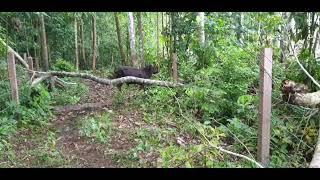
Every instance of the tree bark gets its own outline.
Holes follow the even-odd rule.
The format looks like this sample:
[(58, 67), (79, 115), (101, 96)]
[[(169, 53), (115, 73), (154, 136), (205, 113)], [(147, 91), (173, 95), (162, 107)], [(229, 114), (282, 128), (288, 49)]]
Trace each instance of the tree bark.
[(126, 83), (133, 83), (151, 85), (163, 86), (168, 87), (170, 87), (185, 86), (181, 83), (176, 83), (165, 81), (153, 80), (140, 78), (129, 76), (116, 79), (111, 79), (113, 80), (101, 78), (90, 74), (83, 73), (65, 72), (57, 71), (43, 72), (33, 71), (38, 78), (35, 79), (32, 83), (31, 87), (35, 86), (44, 80), (48, 78), (56, 76), (59, 77), (77, 77), (85, 79), (89, 79), (98, 83), (106, 85), (114, 85)]
[(204, 27), (205, 17), (204, 12), (198, 12), (199, 20), (199, 41), (200, 47), (204, 47), (205, 45), (205, 32)]
[(157, 39), (156, 54), (157, 60), (159, 57), (159, 15), (157, 11), (156, 13), (156, 25), (157, 29), (156, 33)]
[(116, 11), (114, 14), (114, 15), (116, 26), (117, 36), (118, 40), (118, 44), (121, 58), (123, 66), (124, 65), (126, 64), (126, 59), (122, 44), (121, 33), (120, 25), (119, 20), (117, 13)]
[(139, 42), (140, 46), (140, 65), (144, 65), (144, 39), (143, 30), (141, 16), (141, 12), (138, 12), (137, 14), (138, 26), (139, 38), (140, 44)]
[(84, 25), (83, 20), (81, 17), (81, 22), (79, 28), (80, 26), (81, 36), (81, 46), (82, 54), (81, 52), (82, 56), (83, 68), (86, 69), (88, 64), (86, 60), (85, 50), (85, 46), (84, 33), (84, 27), (83, 29)]
[[(164, 14), (165, 13), (161, 12), (161, 16), (162, 24), (161, 31), (163, 34), (164, 26)], [(162, 46), (162, 57), (164, 60), (165, 56), (165, 46)]]
[(78, 42), (77, 35), (78, 37), (77, 27), (78, 29), (77, 20), (75, 16), (74, 23), (75, 39), (75, 59), (76, 71), (80, 70), (79, 69), (79, 59), (78, 55), (79, 57), (78, 52)]
[(96, 17), (94, 14), (92, 18), (93, 30), (93, 60), (92, 69), (95, 70), (96, 68), (96, 58), (97, 54), (96, 50), (97, 51), (96, 36)]
[(134, 27), (134, 23), (133, 14), (132, 12), (128, 12), (128, 20), (129, 24), (128, 28), (129, 32), (130, 51), (130, 56), (132, 65), (135, 67), (139, 66), (138, 65), (136, 58), (135, 41), (135, 39), (134, 34), (135, 36)]
[(42, 61), (44, 66), (43, 67), (44, 71), (48, 71), (49, 69), (48, 52), (47, 46), (46, 33), (45, 27), (44, 18), (43, 14), (38, 15), (40, 16), (40, 26), (41, 30), (40, 28), (41, 41), (42, 57)]
[(320, 168), (320, 128), (319, 131), (318, 138), (317, 142), (313, 157), (311, 162), (309, 166), (311, 168)]

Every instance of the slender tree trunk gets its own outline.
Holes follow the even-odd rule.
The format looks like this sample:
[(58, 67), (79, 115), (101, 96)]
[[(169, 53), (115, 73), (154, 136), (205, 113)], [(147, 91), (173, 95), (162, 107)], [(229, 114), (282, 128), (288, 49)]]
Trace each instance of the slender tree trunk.
[[(161, 32), (163, 32), (164, 28), (164, 14), (162, 11), (161, 14), (162, 18), (161, 16), (162, 23)], [(165, 46), (162, 46), (162, 57), (164, 60), (165, 57), (165, 53), (164, 55), (165, 51)]]
[(114, 15), (116, 26), (117, 36), (118, 40), (118, 44), (121, 58), (123, 66), (124, 64), (125, 66), (126, 59), (122, 44), (121, 35), (120, 25), (118, 16), (116, 12), (115, 11)]
[[(50, 45), (51, 44), (47, 43), (48, 57), (49, 66), (50, 66), (51, 60), (51, 52)], [(47, 36), (46, 39), (48, 39)]]
[(315, 40), (312, 50), (313, 55), (316, 59), (316, 50), (318, 45), (319, 39), (319, 28), (315, 33)]
[(312, 47), (314, 46), (312, 46), (314, 38), (314, 34), (316, 26), (315, 25), (315, 20), (316, 14), (315, 12), (311, 12), (312, 19), (311, 21), (310, 32), (309, 36), (310, 34), (309, 45), (309, 54), (312, 55)]
[(157, 11), (156, 14), (156, 25), (157, 29), (156, 33), (157, 39), (157, 43), (156, 54), (157, 60), (159, 57), (159, 15)]
[(136, 58), (135, 41), (135, 39), (134, 34), (135, 36), (134, 27), (134, 23), (133, 14), (132, 12), (128, 12), (128, 16), (129, 26), (128, 28), (129, 32), (130, 50), (131, 54), (130, 53), (131, 58), (131, 62), (133, 66), (137, 67), (138, 65)]
[(75, 16), (74, 23), (75, 39), (75, 57), (76, 71), (80, 70), (79, 69), (79, 64), (78, 49), (78, 42), (77, 35), (78, 37), (77, 27), (78, 29), (77, 20)]
[(96, 17), (94, 14), (92, 19), (93, 25), (93, 60), (92, 69), (95, 70), (96, 68), (96, 58), (97, 54), (96, 50), (97, 51), (96, 36)]
[(199, 41), (200, 47), (204, 47), (205, 45), (205, 34), (204, 25), (205, 17), (204, 12), (198, 12), (199, 20)]
[(86, 68), (88, 64), (86, 58), (85, 51), (85, 47), (84, 32), (84, 27), (83, 29), (84, 25), (82, 17), (81, 20), (81, 24), (79, 25), (81, 33), (81, 44), (82, 56), (83, 68)]
[(141, 12), (138, 12), (137, 14), (138, 24), (138, 28), (140, 44), (140, 65), (144, 65), (144, 39), (143, 30), (141, 16)]
[(170, 61), (172, 58), (171, 59), (172, 55), (172, 40), (173, 42), (172, 37), (172, 32), (173, 34), (172, 28), (173, 30), (172, 25), (172, 20), (173, 12), (170, 12), (170, 13), (168, 17), (168, 23), (170, 35), (170, 39), (168, 45), (168, 50), (167, 48), (168, 54), (168, 60)]
[(44, 66), (43, 67), (44, 71), (48, 71), (49, 70), (48, 53), (47, 47), (46, 34), (44, 19), (43, 14), (40, 14), (39, 19), (40, 17), (40, 26), (41, 30), (40, 28), (41, 41), (42, 57), (42, 61)]

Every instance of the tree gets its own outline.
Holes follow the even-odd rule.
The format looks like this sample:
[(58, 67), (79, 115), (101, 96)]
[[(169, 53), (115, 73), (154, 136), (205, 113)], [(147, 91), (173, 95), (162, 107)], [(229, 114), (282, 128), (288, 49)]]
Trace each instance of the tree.
[(136, 58), (135, 41), (134, 33), (135, 35), (134, 28), (134, 23), (133, 14), (132, 12), (128, 12), (128, 23), (129, 21), (128, 26), (129, 39), (130, 47), (130, 54), (131, 62), (133, 66), (138, 66)]
[(137, 15), (138, 25), (139, 39), (140, 43), (139, 41), (140, 47), (140, 64), (143, 65), (144, 63), (144, 39), (143, 30), (141, 18), (141, 12), (138, 12)]
[(157, 30), (156, 31), (157, 41), (156, 56), (158, 59), (159, 57), (159, 14), (160, 13), (156, 12), (156, 24)]
[(84, 25), (83, 20), (81, 17), (79, 28), (81, 32), (80, 44), (81, 44), (82, 57), (83, 67), (86, 67), (87, 63), (88, 64), (86, 60), (85, 49), (84, 33), (84, 27), (83, 29)]
[(122, 44), (121, 33), (119, 20), (118, 16), (116, 12), (114, 12), (114, 15), (116, 27), (117, 36), (119, 49), (122, 62), (123, 66), (125, 64), (126, 60), (125, 55)]
[(201, 47), (204, 47), (205, 45), (205, 32), (204, 27), (205, 17), (204, 12), (198, 12), (199, 20), (199, 42)]
[(48, 53), (47, 46), (46, 33), (44, 19), (43, 13), (40, 13), (39, 15), (40, 23), (40, 27), (41, 43), (41, 47), (42, 51), (41, 51), (44, 71), (48, 71), (49, 70)]
[(74, 28), (75, 34), (74, 32), (75, 36), (75, 56), (76, 68), (77, 72), (79, 69), (79, 64), (78, 49), (78, 40), (77, 38), (78, 34), (77, 30), (78, 26), (77, 23), (77, 19), (75, 15), (74, 20)]
[[(164, 12), (161, 12), (161, 19), (162, 23), (161, 30), (163, 33), (164, 27)], [(164, 60), (165, 56), (165, 46), (163, 46), (162, 49), (162, 57)]]
[(97, 49), (96, 36), (96, 17), (94, 13), (92, 17), (93, 33), (93, 58), (92, 69), (95, 70), (96, 68), (96, 63), (97, 51), (96, 53)]

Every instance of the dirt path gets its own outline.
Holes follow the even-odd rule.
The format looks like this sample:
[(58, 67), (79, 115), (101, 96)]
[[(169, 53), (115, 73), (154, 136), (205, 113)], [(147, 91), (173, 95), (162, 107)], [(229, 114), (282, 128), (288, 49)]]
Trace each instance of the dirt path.
[[(75, 121), (83, 116), (104, 111), (111, 110), (112, 102), (112, 96), (115, 90), (110, 86), (101, 85), (89, 80), (85, 80), (84, 82), (89, 88), (89, 96), (85, 97), (81, 99), (79, 104), (90, 103), (98, 103), (103, 104), (103, 108), (94, 109), (94, 111), (87, 110), (83, 111), (71, 111), (66, 114), (65, 113), (59, 114), (56, 117), (53, 121), (54, 128), (58, 130), (58, 137), (57, 146), (60, 152), (67, 158), (77, 162), (77, 167), (117, 167), (117, 165), (113, 163), (111, 154), (107, 152), (114, 151), (119, 151), (123, 150), (127, 151), (131, 146), (130, 142), (126, 141), (126, 137), (118, 137), (123, 133), (115, 132), (117, 133), (112, 133), (110, 138), (111, 140), (108, 145), (104, 145), (97, 143), (93, 143), (89, 141), (85, 138), (80, 137), (76, 128)], [(122, 125), (123, 127), (123, 123), (117, 118), (113, 125), (116, 128)]]
[[(125, 153), (133, 147), (132, 137), (129, 133), (134, 133), (134, 128), (144, 123), (139, 122), (142, 116), (136, 111), (127, 111), (123, 114), (117, 112), (116, 116), (112, 120), (113, 131), (110, 135), (110, 142), (106, 144), (102, 144), (90, 141), (90, 138), (80, 137), (76, 124), (78, 120), (85, 116), (94, 114), (95, 115), (107, 111), (112, 112), (112, 95), (116, 89), (110, 86), (101, 85), (89, 80), (82, 81), (89, 87), (89, 95), (81, 98), (79, 104), (102, 104), (101, 108), (88, 109), (82, 110), (73, 110), (61, 111), (64, 107), (60, 107), (60, 111), (56, 112), (54, 118), (50, 121), (50, 125), (39, 134), (36, 134), (30, 130), (21, 131), (15, 135), (15, 142), (13, 147), (17, 155), (17, 158), (23, 161), (21, 167), (34, 167), (35, 161), (34, 155), (30, 155), (31, 151), (36, 153), (35, 149), (42, 147), (43, 143), (47, 143), (48, 139), (44, 138), (40, 138), (40, 140), (34, 140), (41, 136), (46, 137), (49, 130), (54, 132), (56, 138), (54, 144), (55, 150), (60, 154), (61, 158), (67, 160), (70, 164), (66, 167), (120, 167), (112, 159), (112, 155), (117, 154)], [(61, 165), (53, 165), (53, 167)]]

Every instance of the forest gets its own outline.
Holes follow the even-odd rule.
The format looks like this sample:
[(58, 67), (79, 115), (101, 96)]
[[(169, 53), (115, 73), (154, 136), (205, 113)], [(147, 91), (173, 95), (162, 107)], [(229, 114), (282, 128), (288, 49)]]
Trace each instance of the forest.
[[(297, 168), (320, 167), (320, 134), (319, 130), (320, 78), (320, 14), (316, 12), (0, 12), (0, 168), (33, 168), (37, 167), (88, 168), (250, 168)], [(272, 65), (272, 69), (264, 69), (263, 62)], [(260, 117), (271, 126), (261, 125)], [(264, 53), (269, 51), (273, 54), (268, 58)], [(267, 156), (265, 164), (260, 160)]]

